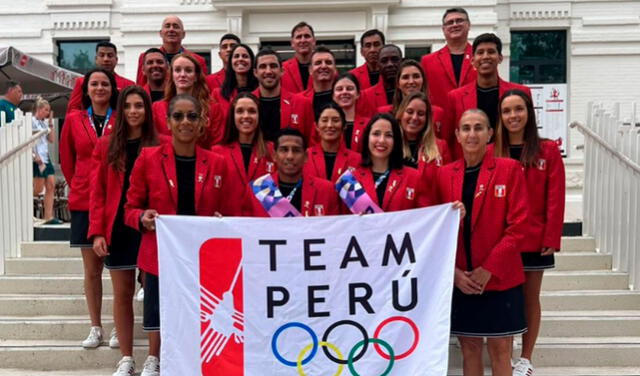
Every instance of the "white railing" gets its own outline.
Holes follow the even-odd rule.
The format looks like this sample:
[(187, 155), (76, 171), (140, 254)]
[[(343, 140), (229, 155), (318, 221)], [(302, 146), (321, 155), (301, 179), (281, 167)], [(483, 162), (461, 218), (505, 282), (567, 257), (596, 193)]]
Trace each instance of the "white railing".
[(630, 112), (625, 119), (621, 113), (621, 106), (618, 102), (610, 109), (602, 105), (589, 103), (587, 123), (573, 122), (570, 126), (578, 129), (585, 136), (585, 171), (583, 201), (583, 232), (587, 235), (594, 236), (600, 251), (613, 255), (613, 269), (629, 273), (629, 284), (631, 289), (640, 290), (640, 118), (637, 114), (636, 103), (632, 104)]
[(23, 115), (21, 111), (16, 111), (14, 121), (6, 125), (4, 112), (0, 112), (0, 275), (5, 273), (5, 259), (9, 257), (19, 257), (20, 242), (33, 241), (33, 192), (32, 183), (33, 179), (32, 160), (32, 145), (43, 135), (47, 134), (49, 130), (44, 130), (32, 135), (32, 117), (30, 113)]

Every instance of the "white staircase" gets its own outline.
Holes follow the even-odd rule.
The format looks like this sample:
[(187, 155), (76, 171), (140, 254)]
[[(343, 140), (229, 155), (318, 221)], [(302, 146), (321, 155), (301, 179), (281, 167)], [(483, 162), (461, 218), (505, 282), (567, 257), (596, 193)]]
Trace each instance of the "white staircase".
[[(542, 297), (543, 321), (540, 336), (533, 360), (537, 375), (640, 375), (640, 292), (629, 291), (627, 274), (611, 271), (611, 256), (596, 252), (593, 238), (563, 238), (562, 252), (557, 255), (557, 268), (545, 274)], [(39, 376), (68, 375), (110, 375), (114, 366), (120, 357), (119, 352), (105, 345), (95, 350), (83, 350), (79, 343), (88, 334), (89, 322), (82, 292), (82, 263), (77, 250), (70, 249), (67, 242), (35, 242), (22, 244), (21, 258), (6, 260), (7, 275), (0, 277), (0, 376), (19, 375)], [(140, 327), (141, 303), (136, 303), (137, 320), (134, 353), (140, 368), (146, 354), (146, 341)], [(111, 314), (111, 284), (106, 271), (103, 279), (104, 285), (103, 324), (107, 334), (113, 325)], [(461, 375), (461, 354), (452, 341), (450, 360), (450, 375)], [(516, 349), (513, 356), (520, 355)]]

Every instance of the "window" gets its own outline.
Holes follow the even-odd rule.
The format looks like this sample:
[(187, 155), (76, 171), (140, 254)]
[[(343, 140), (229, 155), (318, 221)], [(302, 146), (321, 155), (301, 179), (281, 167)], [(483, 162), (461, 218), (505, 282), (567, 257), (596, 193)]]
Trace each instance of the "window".
[[(342, 73), (347, 72), (355, 67), (356, 59), (356, 53), (355, 44), (353, 39), (348, 39), (346, 40), (318, 40), (316, 44), (318, 46), (322, 45), (327, 47), (333, 52), (336, 58), (336, 63), (338, 70)], [(260, 48), (268, 47), (278, 52), (282, 60), (284, 61), (293, 57), (294, 56), (294, 52), (289, 41), (263, 41), (260, 46)]]
[(211, 70), (211, 53), (209, 52), (196, 52), (194, 53), (202, 57), (205, 61), (207, 69), (209, 72), (210, 73), (214, 73), (209, 71)]
[(108, 41), (108, 39), (104, 40), (85, 40), (63, 41), (57, 41), (58, 53), (57, 62), (60, 67), (74, 71), (81, 74), (85, 74), (86, 73), (95, 67), (95, 55), (97, 42)]
[(566, 55), (567, 47), (566, 30), (546, 30), (544, 31), (512, 31), (510, 50), (511, 55), (510, 62), (510, 81), (525, 84), (530, 84), (567, 83)]
[(422, 56), (431, 53), (431, 46), (427, 46), (425, 47), (405, 47), (405, 50), (404, 55), (405, 59), (412, 59), (419, 62), (421, 61)]

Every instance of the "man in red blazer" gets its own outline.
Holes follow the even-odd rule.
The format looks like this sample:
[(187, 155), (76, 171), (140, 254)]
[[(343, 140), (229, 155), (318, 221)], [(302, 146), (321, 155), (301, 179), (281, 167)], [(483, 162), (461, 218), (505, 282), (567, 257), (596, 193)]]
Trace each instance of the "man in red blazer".
[(476, 79), (476, 72), (473, 68), (471, 62), (472, 48), (468, 41), (468, 35), (470, 27), (470, 21), (467, 11), (462, 8), (450, 8), (445, 11), (442, 21), (442, 28), (446, 43), (444, 47), (437, 51), (422, 57), (421, 64), (428, 79), (430, 98), (433, 105), (445, 107), (448, 92), (472, 82)]
[(282, 68), (280, 56), (273, 50), (266, 48), (259, 51), (255, 59), (254, 75), (259, 82), (259, 87), (252, 93), (260, 100), (260, 116), (259, 121), (263, 136), (268, 141), (274, 141), (280, 129), (288, 127), (290, 123), (292, 106), (292, 94), (281, 87)]
[(144, 59), (143, 70), (144, 74), (147, 79), (147, 83), (144, 88), (150, 96), (153, 103), (164, 98), (165, 85), (169, 79), (168, 74), (168, 69), (169, 65), (165, 55), (159, 48), (151, 48), (144, 52)]
[(361, 92), (360, 102), (367, 104), (360, 111), (363, 116), (371, 117), (378, 112), (378, 108), (392, 104), (394, 94), (396, 87), (396, 77), (403, 57), (401, 48), (393, 44), (387, 44), (380, 50), (379, 57), (380, 75), (381, 80), (375, 85)]
[(221, 87), (224, 81), (226, 69), (227, 69), (228, 59), (231, 52), (235, 46), (241, 43), (240, 38), (234, 34), (228, 33), (222, 36), (220, 40), (219, 47), (218, 55), (223, 65), (222, 69), (215, 73), (210, 74), (206, 78), (207, 84), (212, 92), (216, 88)]
[[(170, 63), (174, 56), (181, 53), (190, 53), (199, 62), (205, 75), (208, 73), (208, 69), (205, 60), (198, 54), (190, 52), (182, 46), (182, 41), (186, 34), (183, 24), (180, 18), (176, 16), (168, 16), (163, 21), (159, 33), (162, 40), (162, 46), (158, 48), (167, 56), (167, 59)], [(143, 72), (144, 54), (143, 52), (139, 57), (138, 62), (138, 67), (136, 79), (136, 83), (141, 86), (147, 83), (146, 78)]]
[(310, 86), (309, 67), (311, 60), (311, 56), (316, 46), (316, 41), (313, 28), (303, 20), (294, 26), (291, 33), (291, 45), (295, 52), (294, 57), (284, 62), (283, 65), (284, 74), (282, 78), (282, 87), (286, 90), (294, 94), (304, 91)]
[(359, 81), (360, 90), (364, 90), (378, 83), (380, 75), (378, 62), (380, 49), (385, 45), (385, 37), (383, 33), (376, 29), (371, 29), (362, 34), (360, 41), (360, 52), (365, 61), (361, 66), (357, 67), (350, 71)]
[(524, 91), (531, 98), (531, 92), (528, 87), (518, 84), (505, 81), (500, 78), (498, 72), (498, 65), (503, 61), (502, 51), (502, 41), (493, 33), (480, 34), (474, 41), (472, 46), (473, 54), (472, 63), (478, 74), (475, 81), (448, 93), (445, 115), (445, 120), (442, 126), (441, 134), (443, 139), (448, 142), (451, 151), (455, 160), (461, 157), (461, 149), (455, 138), (455, 129), (463, 113), (468, 109), (479, 108), (487, 114), (492, 128), (496, 127), (498, 116), (498, 100), (507, 90), (518, 89)]
[[(119, 75), (114, 71), (118, 61), (117, 50), (115, 45), (107, 41), (97, 43), (96, 47), (95, 66), (111, 72), (114, 74), (116, 81), (117, 89), (121, 90), (128, 86), (136, 84), (132, 81)], [(82, 110), (82, 86), (84, 79), (84, 77), (77, 78), (68, 103), (65, 118), (74, 110)]]

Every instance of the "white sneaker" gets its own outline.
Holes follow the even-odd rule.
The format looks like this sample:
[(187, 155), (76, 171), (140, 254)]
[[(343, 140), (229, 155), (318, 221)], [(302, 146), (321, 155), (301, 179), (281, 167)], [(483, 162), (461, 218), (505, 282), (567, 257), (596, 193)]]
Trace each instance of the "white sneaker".
[(144, 300), (144, 289), (141, 287), (138, 291), (136, 295), (136, 300), (139, 302), (143, 302)]
[(90, 332), (87, 338), (82, 342), (82, 346), (85, 348), (97, 348), (102, 343), (103, 337), (103, 332), (102, 328), (97, 326), (93, 326), (92, 328), (91, 326)]
[(119, 348), (119, 339), (118, 339), (115, 327), (114, 327), (111, 332), (110, 334), (109, 347), (113, 349)]
[(149, 355), (145, 361), (143, 370), (140, 376), (159, 376), (160, 374), (160, 362), (159, 358), (155, 357), (156, 356)]
[(133, 376), (135, 372), (135, 362), (132, 356), (125, 356), (118, 362), (116, 371), (111, 376)]
[(528, 359), (524, 358), (519, 358), (514, 367), (513, 372), (513, 376), (531, 376), (535, 373), (533, 367)]

